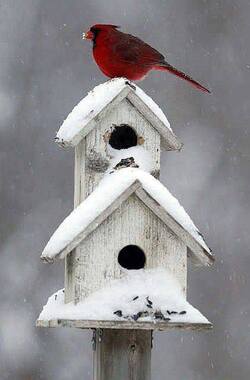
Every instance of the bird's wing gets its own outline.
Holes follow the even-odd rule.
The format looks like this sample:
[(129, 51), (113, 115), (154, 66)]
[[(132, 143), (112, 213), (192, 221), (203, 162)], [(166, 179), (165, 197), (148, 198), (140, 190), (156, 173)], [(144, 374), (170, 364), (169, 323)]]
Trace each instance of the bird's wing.
[(155, 49), (140, 39), (129, 34), (124, 34), (113, 44), (112, 49), (115, 55), (119, 56), (119, 60), (121, 60), (127, 63), (139, 64), (145, 66), (152, 66), (153, 64), (157, 64), (164, 61), (164, 56)]

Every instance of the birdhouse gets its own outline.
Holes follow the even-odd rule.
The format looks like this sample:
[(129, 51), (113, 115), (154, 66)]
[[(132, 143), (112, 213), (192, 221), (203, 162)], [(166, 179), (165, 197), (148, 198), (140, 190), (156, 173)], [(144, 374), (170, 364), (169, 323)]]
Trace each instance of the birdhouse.
[[(53, 262), (57, 259), (65, 259), (65, 288), (50, 297), (37, 322), (37, 326), (48, 327), (63, 326), (85, 328), (91, 328), (100, 335), (106, 338), (106, 352), (108, 346), (116, 349), (121, 348), (126, 351), (126, 343), (136, 339), (149, 352), (151, 345), (148, 340), (149, 335), (138, 335), (135, 331), (143, 330), (151, 334), (151, 330), (163, 330), (173, 328), (206, 329), (211, 327), (211, 323), (186, 300), (187, 284), (187, 263), (188, 257), (197, 266), (207, 266), (213, 263), (214, 257), (199, 231), (178, 201), (159, 181), (161, 149), (172, 150), (180, 150), (182, 145), (173, 132), (166, 117), (154, 101), (138, 87), (126, 79), (117, 78), (98, 86), (92, 91), (76, 106), (63, 123), (56, 137), (56, 142), (62, 146), (75, 148), (75, 209), (66, 218), (51, 237), (41, 256), (46, 262)], [(121, 333), (119, 343), (112, 330), (119, 329)], [(135, 335), (127, 334), (130, 329)], [(116, 379), (110, 375), (109, 379)]]

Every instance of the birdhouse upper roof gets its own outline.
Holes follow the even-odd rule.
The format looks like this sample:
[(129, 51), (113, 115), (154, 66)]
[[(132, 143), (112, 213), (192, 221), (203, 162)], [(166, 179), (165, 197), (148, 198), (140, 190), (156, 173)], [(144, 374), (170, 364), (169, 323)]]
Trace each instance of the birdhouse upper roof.
[(63, 146), (76, 146), (107, 114), (123, 100), (127, 98), (132, 105), (140, 112), (161, 135), (163, 145), (169, 150), (178, 150), (183, 146), (174, 134), (166, 117), (156, 103), (137, 86), (125, 78), (115, 78), (97, 86), (84, 97), (74, 108), (64, 121), (57, 134), (55, 139), (57, 143)]
[(195, 263), (199, 265), (210, 265), (213, 261), (213, 256), (211, 251), (206, 244), (201, 234), (177, 199), (156, 179), (148, 173), (136, 168), (124, 168), (106, 174), (97, 187), (78, 207), (73, 210), (69, 216), (65, 219), (52, 236), (45, 248), (42, 254), (41, 258), (47, 261), (54, 261), (55, 258), (63, 258), (77, 246), (126, 200), (129, 196), (135, 193), (142, 202), (147, 206), (186, 244), (190, 251), (190, 257), (193, 258)]

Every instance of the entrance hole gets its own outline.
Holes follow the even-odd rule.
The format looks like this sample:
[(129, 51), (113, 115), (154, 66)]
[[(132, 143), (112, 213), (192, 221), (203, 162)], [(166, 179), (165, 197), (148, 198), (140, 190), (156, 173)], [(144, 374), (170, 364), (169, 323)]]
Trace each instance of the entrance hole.
[(135, 245), (128, 245), (121, 249), (121, 250), (118, 255), (118, 261), (121, 266), (126, 269), (132, 270), (136, 270), (144, 268), (146, 260), (145, 254), (144, 253), (142, 249)]
[(115, 125), (113, 130), (110, 136), (109, 143), (114, 149), (118, 149), (118, 150), (122, 149), (126, 149), (137, 145), (137, 135), (133, 128), (126, 124), (123, 124), (119, 125)]

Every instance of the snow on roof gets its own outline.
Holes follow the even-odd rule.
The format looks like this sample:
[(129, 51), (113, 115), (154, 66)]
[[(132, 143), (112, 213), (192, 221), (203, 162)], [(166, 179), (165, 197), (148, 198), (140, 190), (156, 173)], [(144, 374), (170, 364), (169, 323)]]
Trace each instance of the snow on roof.
[[(52, 261), (57, 257), (62, 258), (74, 248), (70, 245), (73, 241), (77, 241), (76, 246), (80, 243), (79, 238), (85, 229), (112, 204), (115, 202), (118, 197), (137, 181), (146, 192), (187, 232), (192, 237), (199, 249), (197, 255), (196, 249), (191, 249), (200, 261), (205, 255), (205, 265), (209, 264), (213, 259), (211, 251), (206, 244), (201, 234), (177, 199), (156, 179), (148, 173), (137, 168), (124, 168), (106, 174), (92, 193), (76, 208), (70, 214), (57, 229), (50, 239), (43, 252), (41, 258), (47, 261)], [(199, 252), (201, 246), (201, 252)]]
[[(125, 78), (115, 78), (97, 86), (84, 97), (74, 108), (65, 120), (59, 130), (56, 136), (56, 142), (63, 146), (74, 146), (78, 144), (82, 138), (86, 136), (97, 123), (100, 119), (101, 115), (113, 101), (113, 106), (117, 104), (128, 96), (128, 97), (132, 103), (140, 101), (143, 102), (147, 109), (153, 113), (157, 120), (151, 121), (154, 125), (153, 125), (167, 142), (169, 149), (180, 149), (182, 145), (177, 139), (172, 131), (169, 123), (165, 115), (155, 102), (137, 86), (129, 81)], [(98, 115), (98, 120), (94, 120)], [(137, 103), (135, 107), (139, 106)]]
[(125, 271), (124, 276), (120, 279), (114, 280), (110, 280), (106, 287), (93, 293), (84, 300), (76, 304), (72, 302), (64, 304), (64, 289), (60, 290), (51, 296), (44, 307), (38, 319), (38, 326), (40, 321), (48, 321), (57, 319), (80, 320), (96, 320), (123, 321), (127, 320), (141, 322), (152, 322), (163, 321), (171, 323), (188, 323), (211, 324), (208, 320), (196, 309), (186, 301), (178, 281), (165, 269), (156, 268), (151, 270), (141, 270)]

